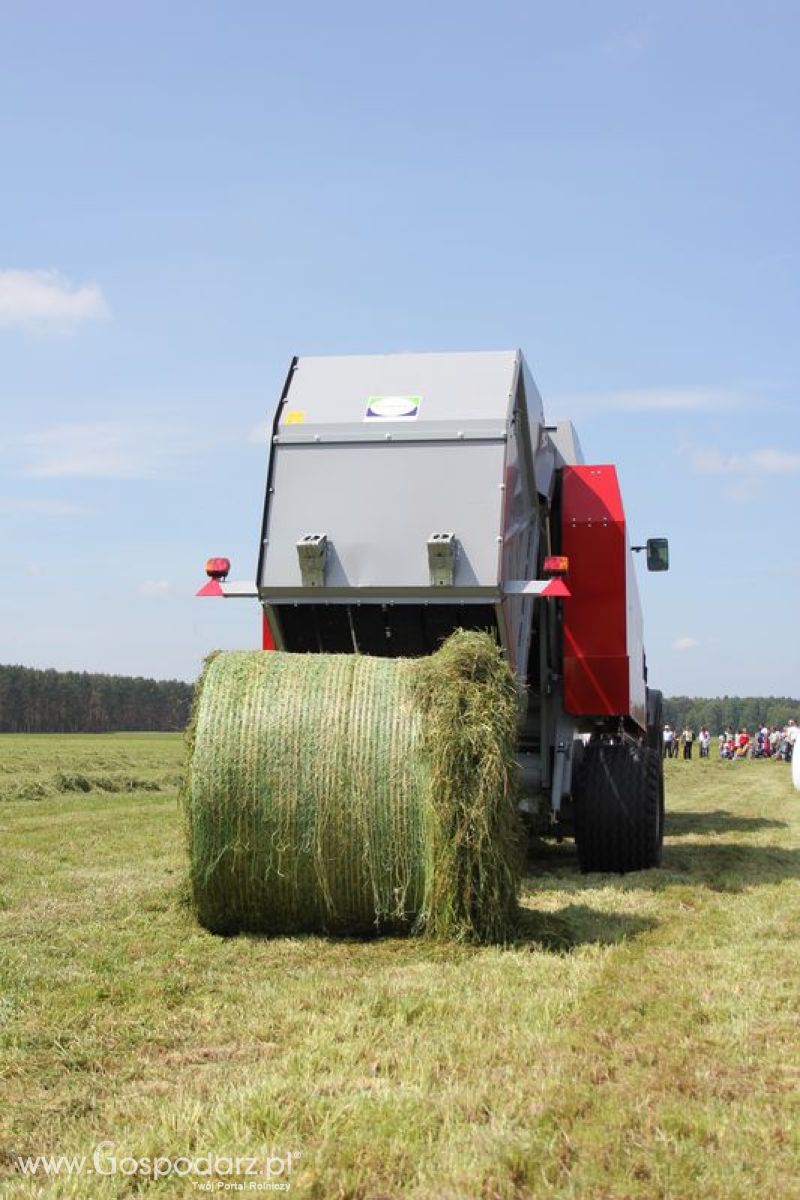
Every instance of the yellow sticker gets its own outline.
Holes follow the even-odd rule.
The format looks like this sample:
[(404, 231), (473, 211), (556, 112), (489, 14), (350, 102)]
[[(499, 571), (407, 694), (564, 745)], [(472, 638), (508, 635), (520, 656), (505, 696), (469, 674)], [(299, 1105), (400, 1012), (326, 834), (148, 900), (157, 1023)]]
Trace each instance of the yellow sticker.
[(289, 425), (306, 423), (306, 412), (302, 410), (293, 410), (291, 411), (287, 411), (285, 415), (284, 424)]

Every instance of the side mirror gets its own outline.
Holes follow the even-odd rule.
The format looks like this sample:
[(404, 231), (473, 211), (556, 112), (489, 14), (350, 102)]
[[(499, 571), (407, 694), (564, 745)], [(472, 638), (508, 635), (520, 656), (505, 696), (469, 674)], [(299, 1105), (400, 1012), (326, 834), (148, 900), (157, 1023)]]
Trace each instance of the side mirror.
[(668, 539), (664, 538), (652, 538), (647, 540), (646, 549), (647, 571), (665, 571), (669, 570), (669, 546)]

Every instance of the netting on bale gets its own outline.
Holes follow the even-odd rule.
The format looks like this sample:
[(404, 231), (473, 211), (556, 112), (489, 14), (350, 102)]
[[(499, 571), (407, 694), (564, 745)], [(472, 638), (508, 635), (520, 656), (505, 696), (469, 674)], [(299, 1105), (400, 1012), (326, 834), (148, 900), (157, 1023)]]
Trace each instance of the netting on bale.
[(487, 634), (457, 632), (435, 655), (424, 659), (386, 659), (349, 655), (231, 652), (210, 656), (199, 684), (189, 736), (189, 766), (183, 794), (192, 903), (200, 923), (215, 932), (350, 933), (405, 931), (437, 937), (498, 941), (509, 937), (515, 916), (522, 843), (516, 799), (516, 739), (520, 695), (499, 648)]

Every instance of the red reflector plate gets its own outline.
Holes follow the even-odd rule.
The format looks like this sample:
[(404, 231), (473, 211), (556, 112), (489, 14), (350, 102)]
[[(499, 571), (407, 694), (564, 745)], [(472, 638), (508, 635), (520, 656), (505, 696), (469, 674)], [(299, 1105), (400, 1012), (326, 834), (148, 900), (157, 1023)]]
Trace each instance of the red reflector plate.
[(213, 578), (196, 592), (196, 596), (203, 597), (216, 596), (224, 596), (223, 590), (218, 580)]

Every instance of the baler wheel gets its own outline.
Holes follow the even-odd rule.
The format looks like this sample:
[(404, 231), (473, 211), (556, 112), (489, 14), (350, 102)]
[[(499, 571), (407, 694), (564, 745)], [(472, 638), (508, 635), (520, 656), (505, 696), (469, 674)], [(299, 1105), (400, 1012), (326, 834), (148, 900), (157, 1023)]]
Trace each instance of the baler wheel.
[(650, 747), (617, 744), (588, 746), (584, 755), (576, 796), (575, 815), (575, 834), (580, 867), (583, 872), (612, 872), (623, 873), (645, 869), (658, 865), (663, 833), (663, 795), (660, 780), (661, 758)]
[(660, 690), (647, 688), (647, 745), (661, 754), (663, 750), (663, 694)]
[(646, 794), (645, 801), (646, 813), (645, 817), (646, 825), (645, 835), (646, 841), (646, 868), (660, 867), (662, 861), (665, 812), (665, 796), (662, 751), (648, 748), (644, 751), (646, 759)]

